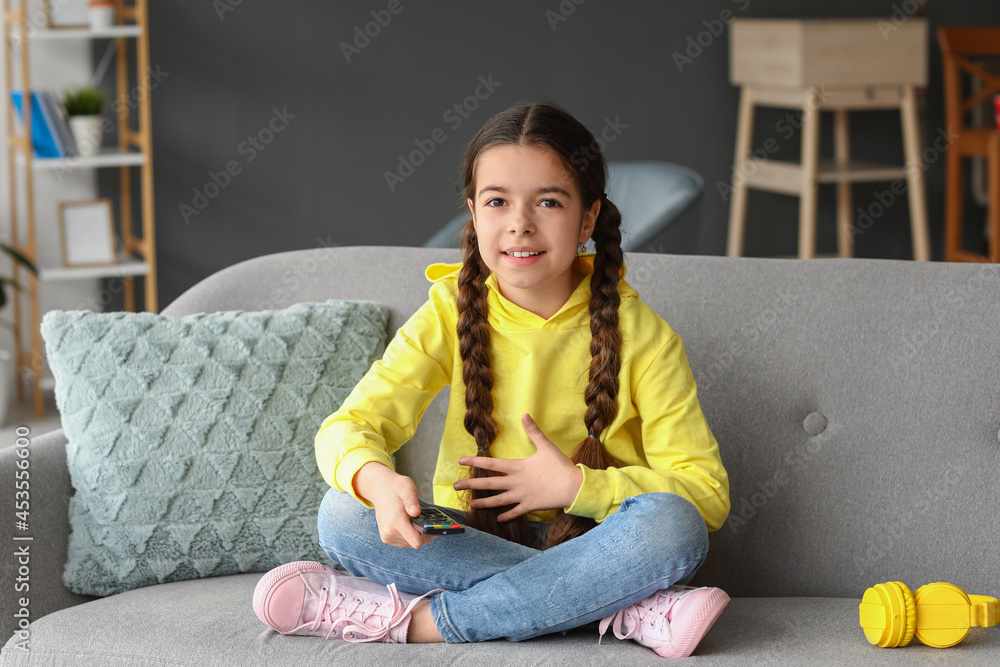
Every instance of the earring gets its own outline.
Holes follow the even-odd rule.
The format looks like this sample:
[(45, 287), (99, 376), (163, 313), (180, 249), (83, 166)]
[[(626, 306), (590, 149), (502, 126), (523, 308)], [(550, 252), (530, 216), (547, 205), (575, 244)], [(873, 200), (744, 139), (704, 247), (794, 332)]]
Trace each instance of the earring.
[(586, 243), (580, 243), (578, 247), (578, 253), (582, 254), (586, 252), (587, 251), (587, 247)]

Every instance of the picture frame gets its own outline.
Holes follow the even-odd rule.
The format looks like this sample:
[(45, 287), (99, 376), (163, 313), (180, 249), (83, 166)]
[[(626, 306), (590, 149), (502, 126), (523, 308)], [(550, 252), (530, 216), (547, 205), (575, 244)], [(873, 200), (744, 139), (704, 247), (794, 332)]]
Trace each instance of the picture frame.
[(42, 6), (45, 17), (45, 28), (50, 29), (82, 29), (90, 27), (87, 17), (88, 0), (42, 0)]
[(112, 265), (117, 262), (111, 203), (109, 198), (62, 202), (59, 206), (59, 227), (63, 266), (69, 268), (104, 266)]

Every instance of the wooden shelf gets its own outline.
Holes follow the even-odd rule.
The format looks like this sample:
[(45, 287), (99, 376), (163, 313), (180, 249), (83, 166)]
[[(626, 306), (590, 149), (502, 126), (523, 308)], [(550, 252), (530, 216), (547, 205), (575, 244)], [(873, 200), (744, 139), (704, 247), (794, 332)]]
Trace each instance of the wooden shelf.
[(144, 275), (149, 275), (150, 267), (147, 262), (124, 253), (118, 253), (116, 264), (89, 267), (39, 266), (39, 273), (38, 277), (40, 281), (52, 281), (74, 279), (89, 279)]
[[(137, 25), (122, 25), (99, 29), (92, 29), (87, 27), (55, 29), (45, 28), (39, 29), (30, 34), (30, 40), (48, 41), (80, 39), (98, 39), (128, 37), (139, 37), (142, 33), (142, 27)], [(16, 41), (20, 39), (20, 30), (11, 30), (11, 38)]]
[[(89, 156), (76, 156), (60, 158), (43, 158), (33, 157), (31, 161), (33, 170), (78, 169), (99, 168), (133, 166), (141, 166), (145, 164), (147, 159), (145, 154), (137, 150), (122, 151), (116, 147), (102, 147), (96, 154)], [(16, 159), (18, 166), (23, 166), (26, 161), (23, 152), (17, 152)]]
[[(140, 277), (144, 292), (144, 308), (149, 312), (158, 312), (156, 280), (157, 274), (151, 148), (151, 105), (148, 93), (140, 96), (118, 121), (118, 146), (101, 147), (94, 155), (53, 158), (36, 158), (29, 139), (16, 133), (11, 122), (8, 127), (8, 145), (14, 169), (23, 172), (23, 180), (10, 173), (10, 243), (38, 265), (38, 275), (27, 281), (26, 293), (13, 295), (14, 342), (17, 353), (17, 401), (26, 399), (26, 383), (31, 382), (36, 417), (44, 417), (43, 389), (52, 389), (54, 384), (42, 354), (40, 290), (56, 281), (121, 278), (125, 311), (136, 311), (136, 276)], [(63, 170), (114, 168), (119, 169), (118, 218), (111, 223), (120, 234), (120, 251), (112, 265), (82, 267), (44, 266), (39, 263), (36, 211), (37, 180), (55, 181)], [(26, 16), (35, 23), (34, 15), (28, 12), (29, 0), (6, 1), (2, 19), (6, 58), (4, 98), (9, 119), (18, 117), (9, 90), (33, 91), (29, 59), (32, 43), (41, 42), (41, 49), (66, 40), (112, 40), (108, 49), (116, 54), (115, 85), (118, 96), (128, 93), (136, 78), (139, 86), (148, 85), (150, 70), (148, 36), (148, 0), (132, 0), (131, 4), (115, 2), (119, 19), (128, 23), (95, 30), (85, 25), (61, 28), (35, 27), (21, 31)], [(129, 63), (130, 39), (134, 39), (135, 64)], [(22, 324), (26, 321), (29, 338), (22, 341)], [(134, 231), (133, 219), (141, 223), (141, 234)], [(22, 312), (22, 300), (27, 300), (27, 312)], [(52, 198), (61, 199), (58, 186)], [(23, 219), (16, 203), (23, 203)], [(138, 202), (132, 194), (138, 184)]]

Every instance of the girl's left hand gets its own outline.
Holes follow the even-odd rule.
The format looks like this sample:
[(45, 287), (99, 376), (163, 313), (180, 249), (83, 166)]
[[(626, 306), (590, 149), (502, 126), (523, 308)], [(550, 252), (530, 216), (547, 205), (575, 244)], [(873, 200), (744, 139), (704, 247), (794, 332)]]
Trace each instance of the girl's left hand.
[(498, 521), (508, 521), (534, 511), (569, 507), (575, 499), (583, 480), (583, 472), (545, 436), (529, 414), (525, 413), (521, 420), (522, 427), (537, 448), (536, 453), (524, 459), (503, 459), (488, 457), (459, 457), (459, 465), (473, 466), (502, 473), (504, 475), (460, 480), (453, 485), (456, 490), (468, 489), (499, 490), (496, 495), (472, 501), (472, 505), (475, 509), (515, 505), (512, 509), (498, 516)]

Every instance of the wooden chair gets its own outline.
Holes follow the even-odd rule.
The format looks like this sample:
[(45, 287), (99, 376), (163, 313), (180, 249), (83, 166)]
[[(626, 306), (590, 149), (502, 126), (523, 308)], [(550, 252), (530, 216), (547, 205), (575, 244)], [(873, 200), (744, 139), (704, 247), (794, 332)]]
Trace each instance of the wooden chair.
[[(965, 115), (977, 106), (1000, 94), (1000, 77), (986, 71), (971, 60), (978, 56), (1000, 56), (1000, 27), (940, 27), (937, 34), (943, 57), (946, 129), (949, 137), (955, 137), (948, 147), (946, 166), (946, 198), (944, 260), (1000, 263), (1000, 132), (993, 123), (989, 128), (968, 127), (965, 122)], [(988, 255), (983, 255), (962, 249), (962, 225), (964, 196), (962, 159), (967, 157), (985, 157), (988, 161), (988, 219)], [(962, 92), (962, 70), (982, 83), (979, 91), (965, 98)]]

